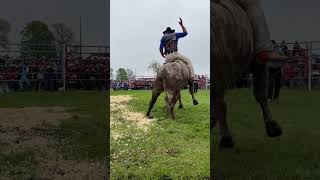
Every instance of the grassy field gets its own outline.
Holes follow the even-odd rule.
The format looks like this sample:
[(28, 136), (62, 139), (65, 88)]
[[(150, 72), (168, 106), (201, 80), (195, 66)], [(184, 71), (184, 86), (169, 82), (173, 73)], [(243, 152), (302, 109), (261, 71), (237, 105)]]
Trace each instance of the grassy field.
[[(192, 105), (192, 101), (188, 91), (183, 91), (182, 94), (184, 109), (175, 108), (176, 116), (175, 120), (165, 118), (164, 101), (163, 93), (159, 98), (152, 112), (155, 118), (149, 126), (149, 130), (145, 131), (136, 127), (133, 122), (128, 121), (120, 114), (124, 111), (114, 110), (111, 111), (111, 134), (116, 134), (121, 137), (111, 139), (111, 177), (114, 179), (119, 178), (128, 179), (126, 178), (139, 179), (159, 178), (176, 179), (179, 177), (189, 177), (192, 179), (205, 179), (209, 177), (210, 138), (209, 129), (209, 91), (201, 91), (195, 94), (200, 104), (196, 106)], [(151, 91), (115, 91), (110, 94), (113, 96), (126, 95), (130, 95), (135, 98), (131, 100), (127, 104), (130, 111), (139, 112), (144, 116), (147, 110), (149, 101), (151, 96)]]
[[(62, 121), (61, 125), (53, 130), (47, 127), (44, 129), (31, 128), (31, 132), (36, 134), (34, 136), (38, 138), (55, 139), (51, 144), (53, 149), (55, 144), (62, 142), (63, 146), (61, 149), (65, 161), (68, 162), (68, 159), (79, 161), (83, 160), (103, 163), (104, 158), (106, 155), (106, 145), (105, 141), (106, 127), (106, 97), (105, 92), (91, 91), (72, 91), (68, 92), (23, 92), (0, 95), (0, 108), (4, 109), (28, 107), (35, 109), (39, 107), (65, 107), (70, 108), (71, 117)], [(31, 170), (37, 170), (40, 161), (38, 157), (39, 152), (34, 152), (30, 151), (26, 152), (21, 152), (17, 150), (16, 154), (0, 153), (0, 165), (2, 168), (6, 166), (6, 163), (13, 163), (17, 167), (21, 166), (28, 169), (19, 168), (18, 172), (11, 172), (14, 176), (18, 173), (26, 173), (23, 176), (32, 174)], [(17, 132), (21, 134), (26, 133), (30, 134), (30, 132), (22, 131)], [(10, 133), (3, 129), (1, 133)], [(31, 175), (30, 179), (37, 177), (36, 175)], [(27, 142), (22, 137), (21, 142)], [(57, 147), (59, 151), (60, 153), (60, 147)], [(7, 169), (0, 169), (2, 171)]]
[[(274, 139), (267, 137), (264, 126), (260, 110), (251, 93), (246, 89), (229, 91), (227, 96), (228, 108), (228, 121), (235, 140), (235, 148), (231, 150), (219, 149), (216, 145), (214, 149), (215, 167), (215, 173), (218, 179), (243, 180), (288, 179), (292, 180), (309, 179), (320, 179), (320, 141), (318, 140), (320, 136), (320, 118), (319, 114), (320, 106), (320, 91), (316, 91), (309, 92), (302, 90), (288, 90), (286, 89), (281, 92), (279, 104), (271, 104), (274, 119), (278, 121), (283, 128), (284, 134), (280, 137)], [(214, 135), (215, 137), (214, 144), (218, 145), (218, 133), (216, 128)]]

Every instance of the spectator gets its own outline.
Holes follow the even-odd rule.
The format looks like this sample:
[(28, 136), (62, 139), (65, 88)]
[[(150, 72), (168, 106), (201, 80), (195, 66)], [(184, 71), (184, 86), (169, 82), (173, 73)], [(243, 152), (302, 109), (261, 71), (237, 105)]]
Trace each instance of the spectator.
[(294, 73), (295, 75), (293, 67), (291, 65), (287, 64), (284, 68), (285, 78), (284, 76), (285, 83), (289, 89), (291, 86), (292, 79), (294, 78)]
[(44, 75), (46, 72), (44, 67), (42, 66), (40, 69), (40, 70), (37, 75), (37, 86), (38, 90), (41, 90), (45, 83), (44, 79)]
[[(279, 98), (280, 90), (281, 86), (282, 72), (282, 64), (277, 63), (273, 62), (269, 62), (271, 63), (268, 63), (268, 78), (269, 76), (268, 97), (269, 101), (271, 102), (275, 100), (278, 102)], [(283, 53), (281, 49), (277, 44), (275, 40), (272, 40), (273, 47), (274, 51), (280, 55), (283, 55)]]
[(300, 52), (302, 48), (299, 43), (298, 41), (295, 41), (293, 48), (293, 56), (294, 56), (298, 53), (299, 55), (299, 51)]
[[(21, 76), (19, 82), (19, 89), (21, 90), (25, 90), (25, 89), (30, 87), (30, 80), (28, 78), (29, 71), (29, 67), (25, 65), (22, 68), (21, 72)], [(26, 86), (24, 86), (24, 83), (26, 83)]]
[(46, 85), (46, 89), (50, 91), (56, 90), (55, 89), (55, 74), (53, 68), (51, 66), (47, 66), (47, 71), (44, 77)]
[(195, 80), (192, 82), (194, 83), (193, 88), (194, 86), (194, 93), (197, 93), (199, 86), (199, 79), (197, 75), (194, 76), (196, 77)]
[(283, 51), (284, 55), (289, 56), (289, 53), (288, 46), (287, 46), (285, 41), (283, 40), (280, 46), (281, 50)]

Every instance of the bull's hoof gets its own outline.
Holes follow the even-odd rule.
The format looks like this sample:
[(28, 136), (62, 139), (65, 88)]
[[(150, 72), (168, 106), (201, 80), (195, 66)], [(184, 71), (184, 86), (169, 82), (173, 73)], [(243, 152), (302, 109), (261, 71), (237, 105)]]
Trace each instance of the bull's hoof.
[(145, 116), (149, 119), (153, 119), (153, 116), (151, 115), (147, 115)]
[(276, 137), (282, 135), (282, 130), (280, 126), (276, 121), (272, 120), (271, 122), (267, 122), (266, 125), (266, 130), (269, 137)]
[(218, 145), (222, 148), (233, 148), (234, 146), (234, 142), (232, 137), (230, 136), (225, 136), (220, 139), (220, 144)]
[(198, 101), (197, 100), (193, 100), (193, 105), (197, 105), (198, 103)]
[(217, 120), (216, 119), (212, 119), (210, 125), (212, 130), (216, 125), (217, 123)]
[(179, 105), (179, 109), (183, 109), (183, 105)]

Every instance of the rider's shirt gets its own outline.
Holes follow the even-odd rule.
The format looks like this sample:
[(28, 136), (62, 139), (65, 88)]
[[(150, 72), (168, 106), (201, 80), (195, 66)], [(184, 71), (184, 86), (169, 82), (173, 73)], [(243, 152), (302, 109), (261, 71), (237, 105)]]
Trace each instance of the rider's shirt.
[(181, 33), (177, 33), (165, 34), (162, 38), (160, 44), (160, 49), (166, 48), (165, 49), (165, 54), (169, 54), (178, 51), (178, 39), (186, 36), (188, 33), (183, 32)]

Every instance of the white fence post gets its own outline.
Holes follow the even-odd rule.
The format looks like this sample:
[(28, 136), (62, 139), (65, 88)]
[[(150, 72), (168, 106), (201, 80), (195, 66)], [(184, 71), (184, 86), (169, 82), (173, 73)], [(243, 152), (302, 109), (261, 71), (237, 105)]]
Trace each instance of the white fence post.
[(308, 88), (310, 92), (312, 89), (312, 47), (313, 49), (312, 45), (312, 41), (311, 40), (308, 44), (308, 57), (309, 55), (308, 60)]
[(66, 51), (65, 53), (66, 49), (66, 45), (64, 44), (62, 45), (60, 45), (61, 54), (60, 58), (62, 59), (61, 63), (62, 61), (62, 73), (63, 87), (63, 91), (66, 91), (66, 69), (65, 65), (66, 57)]

